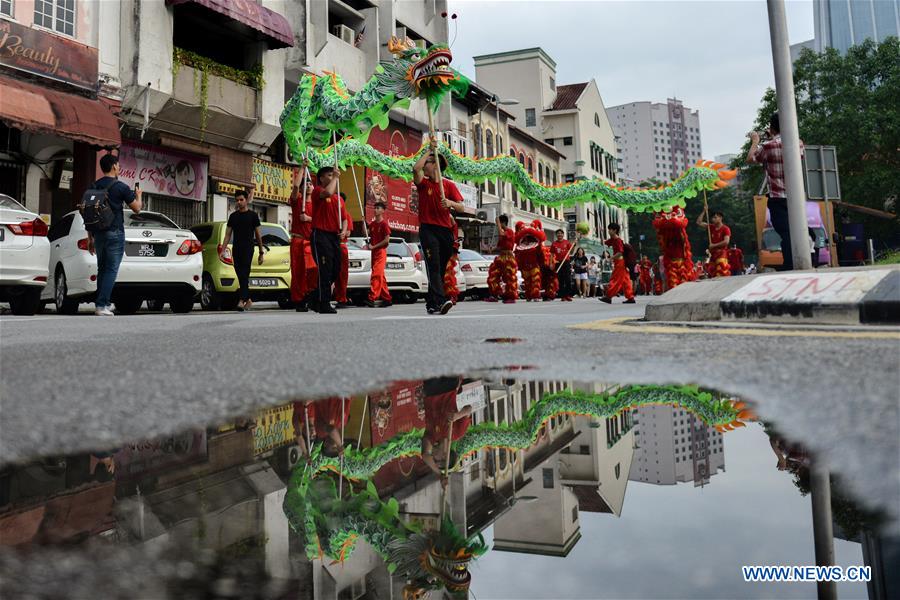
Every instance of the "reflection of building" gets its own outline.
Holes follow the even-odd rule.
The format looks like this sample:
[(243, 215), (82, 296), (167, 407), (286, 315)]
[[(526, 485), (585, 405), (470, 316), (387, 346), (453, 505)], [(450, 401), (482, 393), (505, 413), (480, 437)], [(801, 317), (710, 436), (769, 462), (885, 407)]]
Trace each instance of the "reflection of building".
[(710, 482), (710, 477), (720, 470), (725, 471), (723, 436), (713, 428), (708, 427), (697, 417), (688, 411), (667, 406), (645, 406), (632, 411), (637, 445), (629, 476), (630, 480), (665, 485), (672, 485), (678, 482), (693, 481), (696, 487)]

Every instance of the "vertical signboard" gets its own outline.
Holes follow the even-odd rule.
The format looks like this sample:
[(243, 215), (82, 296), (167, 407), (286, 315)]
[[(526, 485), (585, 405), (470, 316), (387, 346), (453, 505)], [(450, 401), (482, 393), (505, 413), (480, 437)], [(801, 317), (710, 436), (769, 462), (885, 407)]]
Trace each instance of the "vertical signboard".
[[(412, 183), (388, 177), (376, 171), (366, 168), (365, 195), (365, 209), (367, 222), (374, 217), (374, 203), (379, 200), (386, 204), (385, 218), (394, 232), (418, 232), (418, 199), (415, 187)], [(391, 156), (408, 156), (418, 151), (422, 143), (422, 133), (392, 122), (386, 130), (373, 129), (367, 142), (376, 149)]]

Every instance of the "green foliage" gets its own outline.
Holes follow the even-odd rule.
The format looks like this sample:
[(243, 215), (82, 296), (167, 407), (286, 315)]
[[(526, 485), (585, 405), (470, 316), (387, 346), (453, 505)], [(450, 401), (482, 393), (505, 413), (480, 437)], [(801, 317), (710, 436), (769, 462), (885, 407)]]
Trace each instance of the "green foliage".
[[(885, 206), (900, 193), (900, 101), (900, 43), (896, 37), (890, 37), (879, 44), (871, 40), (850, 48), (844, 56), (832, 48), (819, 55), (805, 48), (794, 65), (794, 77), (800, 135), (806, 145), (836, 145), (843, 200), (848, 202), (891, 212), (896, 209)], [(887, 239), (897, 235), (897, 220), (887, 221), (853, 213), (851, 220), (865, 223), (868, 234), (880, 239)], [(774, 89), (768, 89), (763, 96), (754, 127), (755, 131), (765, 131), (771, 114), (777, 109)], [(764, 179), (761, 166), (751, 165), (744, 172), (744, 190), (750, 194), (756, 193)], [(745, 143), (739, 165), (744, 166), (744, 159), (751, 143)]]

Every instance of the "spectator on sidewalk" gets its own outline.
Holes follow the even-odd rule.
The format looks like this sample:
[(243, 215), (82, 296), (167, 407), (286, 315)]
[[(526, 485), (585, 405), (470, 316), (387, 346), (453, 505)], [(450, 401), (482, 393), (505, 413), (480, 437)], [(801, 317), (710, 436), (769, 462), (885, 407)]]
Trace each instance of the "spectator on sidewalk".
[(94, 313), (98, 316), (113, 316), (110, 306), (112, 293), (125, 249), (125, 236), (123, 210), (126, 205), (136, 214), (142, 210), (142, 192), (138, 186), (133, 190), (117, 179), (120, 171), (118, 156), (107, 154), (100, 158), (100, 166), (103, 176), (94, 183), (93, 189), (107, 189), (107, 200), (113, 215), (112, 225), (104, 231), (88, 231), (88, 248), (97, 258), (97, 288)]
[(580, 247), (576, 249), (574, 257), (572, 260), (576, 289), (576, 293), (582, 298), (587, 297), (588, 289), (588, 278), (587, 267), (588, 261), (584, 249)]
[(599, 276), (599, 266), (595, 256), (591, 256), (587, 267), (588, 281), (589, 287), (588, 292), (588, 296), (591, 297), (595, 296), (597, 288)]
[[(782, 242), (783, 265), (780, 270), (793, 270), (793, 264), (789, 220), (784, 175), (783, 147), (780, 131), (779, 115), (776, 111), (771, 117), (769, 127), (766, 132), (768, 139), (761, 143), (761, 135), (757, 132), (751, 132), (751, 145), (746, 159), (746, 163), (753, 163), (762, 164), (765, 168), (769, 189), (767, 205), (770, 215), (772, 226), (781, 238)], [(800, 140), (801, 158), (803, 154), (803, 140)]]
[(233, 265), (239, 284), (239, 298), (238, 311), (248, 310), (252, 305), (249, 288), (249, 281), (252, 263), (254, 240), (258, 247), (258, 264), (263, 264), (265, 251), (262, 241), (260, 229), (261, 224), (258, 215), (249, 209), (249, 200), (248, 193), (242, 190), (235, 194), (236, 209), (228, 218), (224, 240), (218, 251), (220, 258), (224, 253), (230, 241), (232, 245), (232, 255)]

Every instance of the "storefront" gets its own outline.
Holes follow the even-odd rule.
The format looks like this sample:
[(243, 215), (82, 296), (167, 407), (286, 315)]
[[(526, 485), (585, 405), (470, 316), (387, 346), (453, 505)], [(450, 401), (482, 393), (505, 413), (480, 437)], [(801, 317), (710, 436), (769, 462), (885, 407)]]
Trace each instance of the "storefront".
[(4, 18), (0, 23), (0, 165), (0, 191), (17, 199), (29, 209), (44, 215), (48, 221), (73, 209), (77, 200), (93, 181), (97, 150), (117, 147), (121, 140), (117, 119), (111, 110), (117, 109), (117, 103), (97, 98), (98, 76), (98, 53), (96, 49), (41, 29), (29, 27)]
[[(385, 218), (392, 230), (392, 234), (409, 240), (418, 239), (418, 198), (415, 185), (410, 182), (391, 178), (371, 169), (365, 169), (365, 215), (367, 223), (374, 218), (374, 205), (377, 200), (386, 203)], [(368, 140), (369, 145), (381, 152), (393, 156), (408, 156), (418, 151), (422, 144), (421, 132), (392, 121), (387, 129), (373, 129)]]

